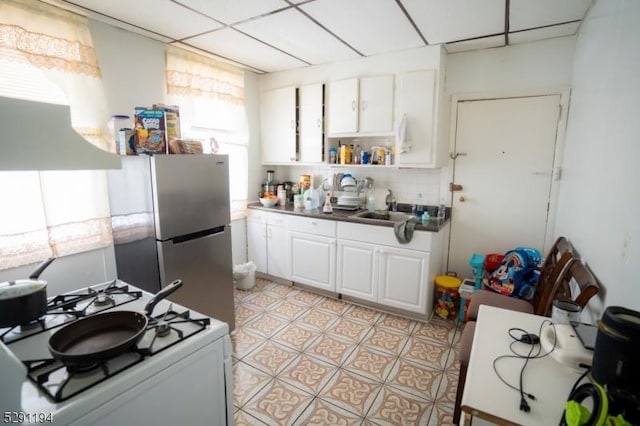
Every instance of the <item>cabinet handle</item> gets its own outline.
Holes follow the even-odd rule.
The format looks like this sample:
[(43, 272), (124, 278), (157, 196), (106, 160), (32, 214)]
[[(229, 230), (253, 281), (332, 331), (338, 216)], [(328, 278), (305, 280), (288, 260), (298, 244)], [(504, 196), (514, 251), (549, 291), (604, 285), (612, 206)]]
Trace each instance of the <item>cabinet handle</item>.
[(355, 111), (356, 109), (356, 102), (354, 99), (352, 102), (352, 110)]
[(291, 120), (291, 128), (294, 129), (295, 127), (295, 125), (294, 120)]
[(362, 107), (362, 111), (363, 111), (367, 108), (368, 104), (367, 102), (363, 100), (361, 103)]
[(320, 130), (321, 126), (321, 120), (319, 117), (317, 120), (317, 126)]
[(311, 221), (310, 224), (316, 226), (317, 224), (317, 222), (313, 221)]

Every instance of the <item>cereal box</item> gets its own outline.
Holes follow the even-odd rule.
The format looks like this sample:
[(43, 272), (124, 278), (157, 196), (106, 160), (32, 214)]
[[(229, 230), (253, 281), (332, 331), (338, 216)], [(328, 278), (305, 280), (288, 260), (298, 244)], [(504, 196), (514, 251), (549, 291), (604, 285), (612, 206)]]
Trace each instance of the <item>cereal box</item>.
[(166, 114), (164, 110), (142, 107), (136, 107), (134, 120), (135, 138), (135, 147), (138, 154), (144, 153), (163, 154), (167, 153)]

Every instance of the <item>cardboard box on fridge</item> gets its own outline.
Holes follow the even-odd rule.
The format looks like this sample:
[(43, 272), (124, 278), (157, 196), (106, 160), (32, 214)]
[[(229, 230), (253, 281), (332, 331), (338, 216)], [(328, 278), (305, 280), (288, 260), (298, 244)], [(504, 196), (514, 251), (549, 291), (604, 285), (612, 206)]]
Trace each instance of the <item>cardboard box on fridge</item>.
[(152, 109), (156, 109), (164, 111), (165, 115), (165, 130), (166, 128), (167, 141), (174, 139), (181, 139), (180, 121), (179, 112), (179, 107), (175, 105), (154, 104)]
[(135, 146), (137, 154), (143, 153), (164, 154), (167, 152), (167, 141), (165, 117), (165, 113), (163, 110), (143, 107), (136, 107), (134, 114)]

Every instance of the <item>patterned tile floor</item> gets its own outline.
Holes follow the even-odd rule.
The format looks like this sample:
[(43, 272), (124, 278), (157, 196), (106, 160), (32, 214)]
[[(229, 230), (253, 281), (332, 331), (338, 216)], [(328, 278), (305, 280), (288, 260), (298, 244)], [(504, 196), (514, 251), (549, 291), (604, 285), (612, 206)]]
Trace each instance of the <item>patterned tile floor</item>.
[(317, 295), (297, 288), (278, 284), (258, 278), (252, 291), (235, 290), (236, 328), (231, 335), (233, 347), (234, 393), (235, 421), (237, 425), (434, 425), (451, 424), (459, 366), (455, 360), (460, 332), (453, 322), (436, 319), (423, 323)]

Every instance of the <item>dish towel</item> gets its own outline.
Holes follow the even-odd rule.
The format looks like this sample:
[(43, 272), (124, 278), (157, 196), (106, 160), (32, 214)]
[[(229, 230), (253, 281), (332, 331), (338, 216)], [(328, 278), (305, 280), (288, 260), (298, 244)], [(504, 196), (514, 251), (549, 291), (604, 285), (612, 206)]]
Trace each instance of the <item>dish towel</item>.
[(414, 229), (415, 225), (418, 223), (418, 219), (416, 217), (412, 217), (407, 220), (402, 222), (398, 222), (394, 224), (394, 232), (397, 239), (399, 243), (404, 244), (409, 243), (413, 237)]
[(406, 115), (403, 115), (401, 120), (396, 131), (396, 145), (400, 153), (409, 152), (411, 147), (408, 141), (408, 137), (407, 133), (408, 129), (408, 121)]

